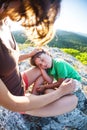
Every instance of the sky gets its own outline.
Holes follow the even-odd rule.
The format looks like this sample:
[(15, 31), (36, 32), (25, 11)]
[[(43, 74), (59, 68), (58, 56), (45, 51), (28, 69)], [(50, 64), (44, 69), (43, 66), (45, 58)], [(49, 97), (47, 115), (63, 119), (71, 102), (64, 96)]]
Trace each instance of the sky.
[[(62, 0), (61, 7), (60, 15), (58, 17), (55, 23), (55, 28), (58, 29), (59, 29), (67, 31), (75, 32), (80, 33), (87, 34), (87, 0)], [(13, 24), (12, 30), (16, 30), (21, 29), (16, 25), (18, 24)]]
[(56, 19), (55, 28), (56, 28), (68, 31), (74, 32), (87, 34), (87, 0), (62, 0), (61, 7), (60, 15), (59, 16), (57, 20)]

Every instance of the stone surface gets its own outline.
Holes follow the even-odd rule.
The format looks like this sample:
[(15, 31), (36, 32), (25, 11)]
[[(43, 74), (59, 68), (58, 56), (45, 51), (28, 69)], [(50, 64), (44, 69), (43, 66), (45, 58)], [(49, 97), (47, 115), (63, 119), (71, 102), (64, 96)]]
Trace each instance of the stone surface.
[[(87, 100), (85, 95), (83, 91), (84, 90), (78, 90), (78, 91), (74, 93), (76, 94), (79, 100), (77, 108), (73, 110), (73, 111), (59, 116), (53, 117), (44, 118), (31, 116), (29, 115), (22, 115), (22, 114), (10, 111), (2, 107), (0, 107), (0, 130), (87, 130)], [(73, 57), (64, 53), (58, 49), (56, 48), (51, 48), (49, 49), (53, 56), (54, 57), (60, 57), (64, 58), (70, 63), (76, 66), (78, 70), (82, 76), (82, 83), (86, 85), (87, 83), (87, 70), (86, 66), (84, 66), (78, 61)], [(29, 61), (27, 61), (20, 64), (20, 71), (23, 71), (24, 69), (29, 68)], [(34, 48), (29, 48), (25, 50), (20, 53), (26, 53), (32, 50)], [(83, 70), (80, 69), (83, 68)]]

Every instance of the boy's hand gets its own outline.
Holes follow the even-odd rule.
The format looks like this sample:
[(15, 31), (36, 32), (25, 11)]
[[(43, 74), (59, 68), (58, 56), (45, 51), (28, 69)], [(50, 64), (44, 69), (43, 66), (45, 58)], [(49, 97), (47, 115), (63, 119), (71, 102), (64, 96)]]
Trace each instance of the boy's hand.
[(37, 88), (37, 92), (42, 93), (46, 90), (45, 89), (44, 85), (42, 86), (41, 86)]

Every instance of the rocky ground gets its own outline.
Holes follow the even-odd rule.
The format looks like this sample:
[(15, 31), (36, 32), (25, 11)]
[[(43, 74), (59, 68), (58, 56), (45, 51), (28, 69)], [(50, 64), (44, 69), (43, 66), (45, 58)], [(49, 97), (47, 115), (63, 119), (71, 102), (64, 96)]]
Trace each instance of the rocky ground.
[[(25, 115), (13, 112), (6, 109), (2, 107), (0, 107), (0, 130), (87, 130), (87, 102), (86, 95), (87, 87), (86, 89), (87, 81), (87, 67), (83, 65), (77, 60), (73, 57), (63, 52), (57, 48), (48, 48), (47, 46), (48, 51), (51, 53), (53, 57), (57, 58), (57, 57), (65, 59), (67, 61), (73, 65), (74, 65), (81, 75), (82, 77), (82, 82), (83, 88), (75, 93), (78, 97), (79, 98), (79, 102), (77, 108), (73, 110), (73, 111), (59, 116), (53, 117), (40, 118), (31, 116), (29, 115)], [(20, 71), (22, 71), (30, 67), (29, 62), (29, 60), (28, 60), (24, 62), (23, 62), (19, 65), (20, 67)], [(25, 53), (29, 52), (34, 48), (30, 47), (22, 51), (21, 52), (21, 53)], [(84, 92), (83, 90), (85, 90), (85, 94)]]

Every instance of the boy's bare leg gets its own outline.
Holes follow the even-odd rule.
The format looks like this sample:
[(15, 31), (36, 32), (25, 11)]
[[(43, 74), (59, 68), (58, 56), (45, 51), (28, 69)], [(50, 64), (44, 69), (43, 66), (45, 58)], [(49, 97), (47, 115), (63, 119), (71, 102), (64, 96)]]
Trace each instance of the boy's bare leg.
[(38, 95), (40, 94), (37, 92), (37, 87), (38, 87), (44, 83), (44, 80), (42, 76), (40, 76), (34, 83), (32, 91), (33, 94)]

